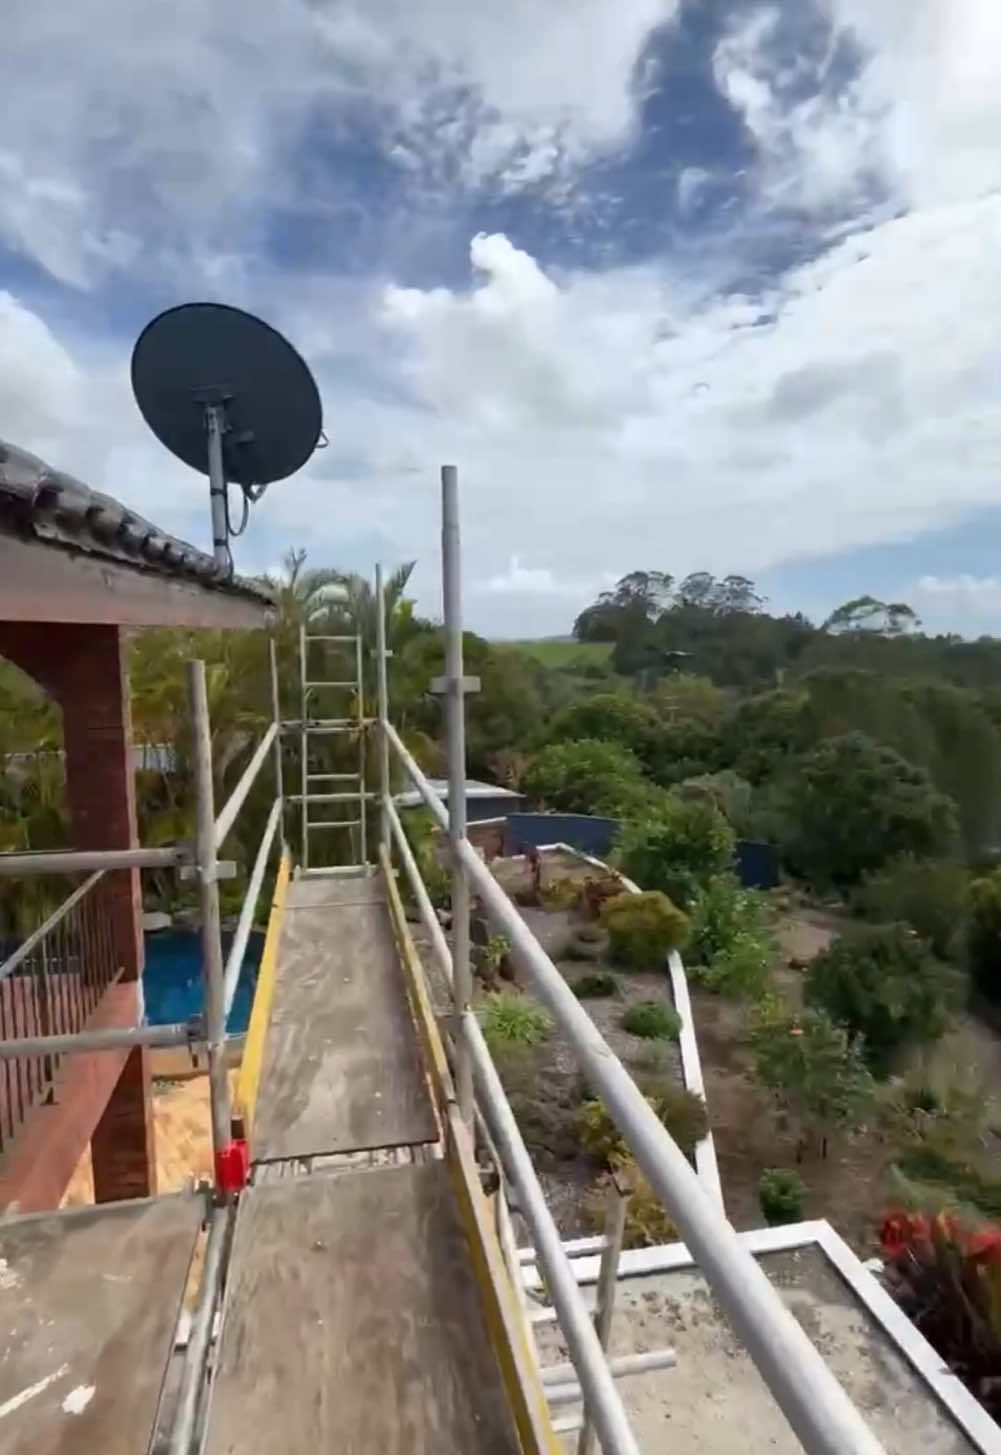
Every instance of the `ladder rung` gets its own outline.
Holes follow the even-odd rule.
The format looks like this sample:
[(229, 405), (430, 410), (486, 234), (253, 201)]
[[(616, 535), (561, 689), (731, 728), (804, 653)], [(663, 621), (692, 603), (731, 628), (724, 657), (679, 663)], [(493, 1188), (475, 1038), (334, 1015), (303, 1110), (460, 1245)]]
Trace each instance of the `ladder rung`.
[(349, 681), (328, 681), (320, 680), (306, 681), (303, 685), (307, 690), (321, 688), (356, 689), (358, 685), (357, 680), (353, 679)]
[(357, 634), (351, 635), (338, 635), (312, 634), (306, 633), (304, 637), (306, 642), (315, 641), (337, 642), (344, 643), (355, 643), (357, 640)]
[(344, 782), (354, 782), (358, 781), (358, 773), (307, 773), (307, 784), (313, 782), (335, 781)]
[[(307, 803), (346, 802), (358, 802), (360, 798), (373, 799), (377, 796), (373, 793), (356, 791), (350, 792), (319, 794), (309, 794), (305, 795)], [(286, 796), (292, 802), (301, 802), (304, 796), (300, 794), (291, 794)]]
[(306, 827), (308, 831), (314, 829), (345, 828), (360, 826), (361, 820), (357, 818), (356, 819), (325, 821), (308, 821)]

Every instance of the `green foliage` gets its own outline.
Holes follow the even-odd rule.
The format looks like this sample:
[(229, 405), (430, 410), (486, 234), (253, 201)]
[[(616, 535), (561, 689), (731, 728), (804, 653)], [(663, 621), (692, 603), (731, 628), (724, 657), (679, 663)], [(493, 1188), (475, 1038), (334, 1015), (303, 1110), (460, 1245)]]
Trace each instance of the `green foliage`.
[(993, 1216), (1001, 1216), (1001, 1179), (986, 1176), (967, 1159), (949, 1153), (930, 1141), (921, 1140), (902, 1148), (896, 1159), (896, 1165), (907, 1178), (946, 1189), (955, 1203), (974, 1207)]
[(615, 742), (632, 752), (640, 762), (649, 763), (655, 755), (660, 726), (657, 715), (650, 706), (634, 695), (620, 693), (600, 693), (579, 698), (556, 714), (549, 725), (547, 736), (555, 743), (585, 740)]
[(793, 868), (814, 884), (849, 886), (899, 854), (931, 855), (943, 853), (955, 843), (957, 831), (955, 805), (935, 789), (924, 771), (858, 732), (821, 741), (802, 758), (787, 783), (784, 813), (788, 828), (786, 855)]
[(728, 872), (733, 860), (735, 841), (733, 831), (721, 813), (710, 803), (703, 801), (686, 801), (671, 795), (648, 816), (624, 825), (616, 842), (615, 855), (618, 864), (630, 878), (647, 890), (661, 890), (686, 910), (694, 900), (699, 886), (714, 876)]
[(578, 999), (601, 998), (617, 996), (621, 991), (621, 981), (612, 971), (595, 971), (579, 976), (570, 982), (570, 987)]
[(632, 809), (644, 799), (644, 785), (640, 762), (631, 751), (618, 743), (591, 738), (550, 744), (534, 757), (522, 774), (522, 791), (545, 808), (562, 812), (618, 816)]
[(545, 667), (558, 670), (572, 670), (583, 671), (596, 665), (603, 666), (608, 663), (611, 653), (611, 644), (602, 642), (584, 642), (560, 638), (543, 638), (539, 639), (525, 639), (509, 644), (525, 654), (532, 657)]
[(808, 1004), (826, 1011), (833, 1021), (845, 1027), (852, 1038), (863, 1038), (863, 1053), (870, 1069), (879, 1077), (887, 1075), (898, 1052), (907, 1046), (935, 1040), (947, 1026), (947, 1008), (955, 992), (955, 976), (931, 956), (915, 932), (905, 925), (860, 929), (842, 937), (812, 962), (806, 976), (805, 997)]
[[(681, 1088), (658, 1083), (655, 1089), (645, 1087), (648, 1102), (665, 1128), (684, 1153), (691, 1159), (696, 1145), (708, 1132), (708, 1119), (704, 1101), (695, 1094)], [(603, 1102), (589, 1099), (580, 1109), (579, 1120), (582, 1149), (611, 1168), (621, 1166), (631, 1159), (625, 1140), (612, 1120)]]
[(765, 989), (775, 954), (768, 902), (763, 894), (743, 888), (733, 875), (717, 875), (699, 889), (692, 915), (691, 960), (707, 967), (699, 978), (711, 990), (736, 997), (758, 998)]
[(920, 860), (908, 855), (893, 861), (877, 873), (868, 876), (853, 897), (853, 908), (865, 918), (876, 923), (906, 922), (911, 925), (939, 957), (946, 959), (954, 949), (965, 919), (969, 875), (962, 866), (950, 860)]
[[(445, 908), (450, 904), (451, 892), (451, 880), (450, 875), (437, 850), (438, 830), (428, 810), (407, 810), (401, 817), (403, 829), (432, 904), (436, 908)], [(405, 902), (413, 904), (413, 894), (408, 876), (405, 872), (400, 875), (400, 886)]]
[(512, 1046), (534, 1047), (547, 1038), (552, 1029), (552, 1020), (544, 1009), (528, 997), (515, 991), (489, 993), (484, 999), (479, 1011), (484, 1037), (493, 1054), (496, 1049)]
[(629, 1005), (624, 1012), (621, 1019), (622, 1028), (631, 1034), (648, 1039), (676, 1040), (680, 1034), (681, 1019), (674, 1008), (661, 1001), (641, 1001)]
[(542, 1067), (533, 1049), (507, 1043), (492, 1051), (511, 1109), (533, 1161), (541, 1167), (557, 1167), (560, 1163), (578, 1157), (582, 1150), (580, 1131), (580, 1114), (583, 1098), (583, 1081), (576, 1072), (562, 1073), (553, 1070), (549, 1063)]
[(977, 992), (992, 1004), (1001, 1003), (1001, 870), (997, 870), (976, 879), (969, 886), (969, 906), (970, 916), (967, 934), (967, 958), (972, 983)]
[(836, 1129), (859, 1127), (876, 1094), (873, 1079), (864, 1059), (861, 1040), (851, 1038), (843, 1026), (834, 1024), (825, 1011), (807, 1010), (797, 1018), (779, 1017), (758, 1025), (752, 1035), (758, 1079), (781, 1098), (808, 1131), (820, 1137), (825, 1154), (827, 1136)]
[(767, 990), (775, 952), (771, 937), (752, 930), (741, 930), (736, 933), (728, 946), (717, 954), (712, 964), (701, 973), (701, 981), (710, 991), (735, 999), (757, 1001)]
[(750, 831), (752, 788), (749, 782), (730, 768), (714, 773), (702, 775), (683, 780), (677, 787), (676, 792), (683, 800), (699, 800), (708, 802), (724, 816), (737, 835), (744, 836)]
[(798, 1174), (792, 1169), (775, 1168), (763, 1171), (758, 1183), (758, 1198), (762, 1213), (767, 1223), (772, 1226), (795, 1222), (802, 1219), (806, 1188)]
[(611, 958), (616, 962), (642, 969), (656, 969), (662, 965), (668, 953), (684, 944), (689, 930), (689, 919), (660, 891), (648, 891), (636, 894), (627, 891), (605, 902), (601, 912), (601, 923), (609, 933)]

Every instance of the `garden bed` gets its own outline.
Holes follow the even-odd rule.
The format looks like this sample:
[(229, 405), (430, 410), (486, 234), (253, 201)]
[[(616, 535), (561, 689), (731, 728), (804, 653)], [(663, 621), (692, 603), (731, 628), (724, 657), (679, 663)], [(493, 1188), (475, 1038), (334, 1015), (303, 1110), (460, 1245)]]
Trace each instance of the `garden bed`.
[[(606, 1171), (602, 1163), (583, 1149), (580, 1138), (580, 1113), (590, 1095), (571, 1045), (553, 1028), (536, 1046), (493, 1046), (495, 1060), (537, 1170), (556, 1223), (565, 1238), (591, 1232), (602, 1225), (601, 1185)], [(636, 970), (612, 964), (605, 952), (588, 959), (572, 958), (566, 951), (584, 920), (576, 909), (518, 906), (524, 920), (571, 987), (583, 977), (614, 976), (615, 994), (587, 996), (581, 1002), (617, 1056), (649, 1093), (658, 1086), (684, 1090), (679, 1048), (675, 1039), (648, 1039), (627, 1032), (620, 1023), (628, 1008), (648, 1001), (674, 1010), (667, 967)], [(543, 882), (546, 887), (561, 879), (583, 883), (600, 872), (578, 858), (557, 850), (543, 854)], [(525, 859), (494, 859), (490, 867), (507, 893), (515, 900), (526, 897), (531, 887), (531, 867)], [(429, 973), (436, 1010), (448, 1010), (448, 991), (422, 928), (416, 925), (414, 937)], [(531, 977), (513, 954), (504, 970), (512, 976), (516, 993), (536, 1004)], [(478, 1003), (485, 1005), (482, 988)], [(497, 979), (503, 993), (505, 980)]]

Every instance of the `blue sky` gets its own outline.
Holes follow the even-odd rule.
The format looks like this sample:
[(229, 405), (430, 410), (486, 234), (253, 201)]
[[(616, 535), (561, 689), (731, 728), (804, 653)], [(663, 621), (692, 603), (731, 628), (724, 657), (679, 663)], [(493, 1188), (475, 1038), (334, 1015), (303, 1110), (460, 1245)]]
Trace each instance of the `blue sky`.
[(998, 408), (1001, 284), (1001, 14), (991, 1), (871, 0), (510, 0), (506, 7), (467, 7), (454, 0), (177, 0), (145, 6), (141, 26), (125, 0), (90, 0), (48, 15), (16, 0), (0, 62), (7, 117), (0, 143), (0, 434), (206, 544), (205, 486), (147, 436), (127, 388), (131, 341), (153, 312), (188, 298), (216, 298), (253, 309), (287, 332), (315, 368), (331, 444), (296, 478), (268, 492), (236, 554), (243, 571), (274, 567), (289, 546), (306, 545), (315, 560), (363, 570), (415, 556), (421, 607), (438, 609), (437, 465), (454, 460), (462, 480), (467, 618), (496, 636), (561, 631), (602, 587), (630, 568), (747, 572), (779, 607), (820, 615), (861, 591), (911, 601), (930, 627), (1001, 632), (1001, 421)]

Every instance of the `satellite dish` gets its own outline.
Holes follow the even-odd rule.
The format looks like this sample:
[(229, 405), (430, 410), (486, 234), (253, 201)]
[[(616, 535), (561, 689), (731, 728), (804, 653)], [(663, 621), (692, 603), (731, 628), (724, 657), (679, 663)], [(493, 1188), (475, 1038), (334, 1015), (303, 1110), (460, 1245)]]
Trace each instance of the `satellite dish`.
[[(317, 387), (306, 363), (282, 335), (258, 318), (239, 309), (214, 303), (192, 303), (169, 309), (152, 320), (141, 333), (131, 356), (132, 389), (144, 419), (164, 446), (192, 468), (209, 476), (215, 560), (229, 574), (233, 569), (228, 537), (242, 532), (250, 502), (260, 498), (268, 484), (289, 477), (309, 459), (322, 434), (321, 404)], [(232, 530), (229, 520), (227, 484), (238, 484), (244, 493), (244, 519), (239, 531)]]

